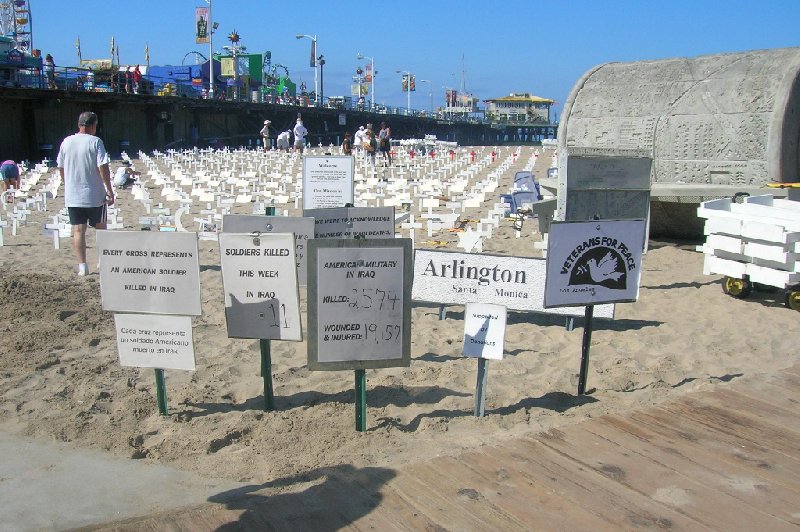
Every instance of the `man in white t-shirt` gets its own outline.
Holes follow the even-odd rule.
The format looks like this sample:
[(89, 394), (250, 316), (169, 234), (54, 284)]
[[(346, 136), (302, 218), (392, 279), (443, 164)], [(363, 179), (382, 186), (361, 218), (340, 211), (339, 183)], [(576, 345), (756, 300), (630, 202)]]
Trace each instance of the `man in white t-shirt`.
[(130, 162), (124, 161), (122, 166), (117, 169), (113, 178), (114, 187), (125, 189), (132, 185), (137, 179), (136, 179), (141, 173), (136, 171), (130, 166)]
[(363, 159), (364, 155), (364, 143), (368, 141), (365, 132), (364, 126), (359, 126), (359, 128), (355, 133), (353, 142), (357, 152), (358, 156)]
[(282, 150), (289, 151), (290, 145), (291, 131), (287, 130), (287, 131), (282, 132), (278, 135), (276, 140), (277, 144), (277, 149)]
[(304, 126), (301, 118), (298, 118), (295, 126), (293, 132), (295, 137), (294, 144), (294, 148), (302, 153), (305, 146), (305, 138), (308, 133), (308, 131)]
[(86, 235), (87, 223), (96, 229), (106, 229), (106, 207), (114, 203), (114, 194), (110, 177), (109, 163), (110, 159), (106, 151), (102, 140), (96, 136), (98, 117), (94, 112), (82, 112), (79, 117), (78, 123), (79, 131), (63, 140), (57, 158), (57, 163), (64, 186), (65, 205), (68, 209), (70, 222), (73, 227), (73, 247), (78, 260), (78, 275), (87, 275), (88, 269), (86, 258)]

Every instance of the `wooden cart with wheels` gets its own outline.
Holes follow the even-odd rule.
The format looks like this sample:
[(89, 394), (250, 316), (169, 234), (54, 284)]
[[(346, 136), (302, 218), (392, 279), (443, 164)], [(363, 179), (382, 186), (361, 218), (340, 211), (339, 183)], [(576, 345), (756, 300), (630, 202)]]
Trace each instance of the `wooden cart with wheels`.
[(800, 311), (800, 202), (784, 199), (777, 199), (770, 195), (748, 197), (738, 195), (732, 199), (713, 200), (702, 203), (697, 216), (707, 219), (705, 226), (706, 243), (697, 249), (705, 254), (704, 274), (723, 274), (722, 289), (724, 293), (738, 299), (748, 298), (753, 292), (773, 292), (784, 289), (784, 302), (787, 308)]

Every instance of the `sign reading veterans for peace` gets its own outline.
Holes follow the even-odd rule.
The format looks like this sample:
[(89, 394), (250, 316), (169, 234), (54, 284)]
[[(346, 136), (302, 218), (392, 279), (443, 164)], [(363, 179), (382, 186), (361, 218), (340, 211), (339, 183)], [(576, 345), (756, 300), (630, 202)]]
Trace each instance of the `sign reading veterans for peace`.
[(190, 316), (165, 316), (134, 314), (115, 314), (115, 321), (120, 362), (122, 366), (185, 370), (195, 370), (195, 360), (191, 321)]
[(103, 310), (119, 312), (136, 312), (166, 314), (201, 315), (198, 249), (197, 233), (169, 232), (113, 231), (101, 230), (97, 232), (97, 243), (102, 303)]
[(547, 260), (547, 280), (545, 292), (545, 306), (549, 308), (559, 306), (582, 306), (602, 303), (635, 301), (638, 297), (643, 245), (645, 234), (645, 220), (618, 220), (614, 221), (569, 222), (554, 222), (551, 226)]
[(223, 220), (223, 232), (230, 233), (293, 233), (295, 237), (295, 253), (299, 284), (304, 287), (307, 283), (307, 243), (309, 239), (314, 238), (314, 219), (310, 217), (298, 217), (251, 215), (224, 215)]
[(354, 179), (353, 156), (304, 156), (303, 161), (303, 209), (313, 209), (343, 207), (348, 204), (354, 204)]
[(506, 306), (480, 303), (470, 303), (465, 306), (465, 323), (463, 348), (462, 352), (465, 356), (499, 360), (503, 358), (504, 343), (507, 315)]
[(358, 237), (368, 239), (393, 238), (395, 226), (394, 213), (394, 207), (352, 207), (348, 208), (315, 209), (304, 211), (305, 216), (314, 217), (314, 238), (321, 239), (352, 239)]
[(382, 239), (378, 240), (314, 240), (310, 241), (308, 301), (309, 310), (308, 363), (311, 370), (363, 369), (410, 366), (410, 329), (411, 241), (407, 239)]
[(294, 235), (290, 233), (278, 233), (257, 235), (224, 232), (219, 234), (219, 240), (228, 337), (302, 341), (302, 337), (296, 264)]
[[(475, 254), (417, 249), (414, 258), (414, 278), (412, 296), (413, 300), (441, 304), (487, 303), (501, 305), (515, 311), (526, 311), (579, 316), (584, 312), (571, 308), (545, 309), (544, 300), (546, 261), (541, 258), (514, 257), (485, 254)], [(595, 307), (595, 317), (613, 318), (613, 305)]]

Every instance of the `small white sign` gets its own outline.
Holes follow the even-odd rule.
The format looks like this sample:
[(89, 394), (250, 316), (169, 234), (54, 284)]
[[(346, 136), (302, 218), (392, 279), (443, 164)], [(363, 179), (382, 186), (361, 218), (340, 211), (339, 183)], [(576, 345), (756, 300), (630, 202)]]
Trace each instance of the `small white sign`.
[(142, 231), (114, 231), (102, 230), (97, 232), (97, 240), (102, 304), (103, 310), (119, 312), (139, 312), (161, 314), (201, 315), (201, 310), (197, 235), (193, 233)]
[(348, 204), (354, 204), (354, 185), (353, 180), (354, 176), (353, 157), (349, 156), (304, 156), (303, 161), (303, 209), (310, 209), (343, 207)]
[(219, 240), (228, 337), (301, 341), (302, 337), (295, 251), (295, 241), (293, 233), (278, 233), (255, 235), (222, 232), (219, 236)]
[(642, 256), (645, 234), (645, 220), (602, 220), (587, 222), (552, 222), (548, 248), (545, 294), (545, 307), (582, 306), (618, 302), (633, 302), (638, 298)]
[(121, 366), (185, 370), (195, 370), (195, 358), (192, 333), (191, 318), (187, 316), (175, 316), (132, 314), (115, 314), (118, 352)]
[(507, 311), (506, 307), (499, 305), (476, 303), (465, 304), (465, 324), (463, 346), (463, 354), (468, 357), (474, 357), (499, 360), (503, 359), (505, 328), (506, 330)]

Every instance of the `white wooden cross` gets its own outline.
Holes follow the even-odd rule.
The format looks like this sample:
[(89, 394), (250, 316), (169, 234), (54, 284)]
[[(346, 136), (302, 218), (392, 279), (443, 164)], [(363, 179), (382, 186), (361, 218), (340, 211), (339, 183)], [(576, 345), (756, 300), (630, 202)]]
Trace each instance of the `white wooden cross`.
[(401, 229), (409, 229), (409, 237), (412, 241), (412, 248), (415, 247), (415, 230), (422, 228), (423, 224), (419, 222), (415, 222), (414, 215), (410, 213), (408, 222), (401, 223)]
[(460, 247), (468, 253), (482, 253), (482, 235), (469, 227), (463, 232), (458, 233), (458, 247)]

